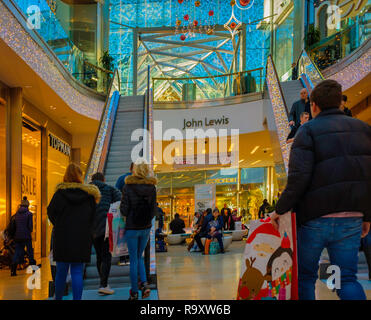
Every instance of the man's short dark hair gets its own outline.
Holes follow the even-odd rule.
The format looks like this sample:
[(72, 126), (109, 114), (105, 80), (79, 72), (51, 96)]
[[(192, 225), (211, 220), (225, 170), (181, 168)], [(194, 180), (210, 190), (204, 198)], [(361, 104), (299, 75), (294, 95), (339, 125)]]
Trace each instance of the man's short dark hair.
[(175, 213), (175, 216), (173, 217), (178, 218), (180, 217), (178, 213)]
[(300, 118), (301, 118), (306, 115), (310, 116), (309, 115), (309, 113), (305, 111), (300, 114)]
[(342, 101), (347, 102), (347, 96), (346, 95), (342, 95)]
[(310, 96), (310, 100), (316, 104), (322, 111), (328, 109), (335, 108), (339, 108), (341, 103), (342, 97), (342, 87), (337, 81), (333, 80), (324, 80), (315, 87), (312, 92)]
[(104, 181), (104, 177), (103, 173), (99, 172), (98, 172), (94, 174), (93, 173), (92, 180), (93, 181), (102, 181), (102, 182)]

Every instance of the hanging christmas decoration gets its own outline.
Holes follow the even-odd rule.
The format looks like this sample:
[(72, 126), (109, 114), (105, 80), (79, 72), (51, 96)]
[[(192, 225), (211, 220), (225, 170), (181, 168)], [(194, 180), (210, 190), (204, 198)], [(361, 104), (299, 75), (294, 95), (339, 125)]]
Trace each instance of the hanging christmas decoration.
[(251, 8), (253, 6), (254, 0), (238, 0), (236, 4), (237, 7), (242, 10), (246, 10)]
[(242, 22), (238, 20), (235, 16), (234, 12), (234, 8), (236, 4), (236, 2), (237, 1), (233, 0), (230, 2), (231, 8), (232, 6), (232, 11), (230, 19), (224, 24), (224, 28), (228, 30), (231, 34), (232, 38), (234, 37), (236, 33), (238, 33), (240, 26), (241, 28)]

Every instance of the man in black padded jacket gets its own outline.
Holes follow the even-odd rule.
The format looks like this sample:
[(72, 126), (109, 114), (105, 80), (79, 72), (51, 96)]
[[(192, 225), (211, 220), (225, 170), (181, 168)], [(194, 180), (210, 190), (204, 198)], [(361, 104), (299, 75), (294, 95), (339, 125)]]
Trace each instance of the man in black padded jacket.
[(371, 217), (371, 128), (367, 123), (347, 116), (339, 109), (342, 97), (341, 85), (333, 80), (325, 80), (316, 86), (311, 93), (311, 110), (314, 119), (302, 125), (298, 131), (291, 149), (287, 185), (276, 206), (276, 210), (271, 216), (272, 222), (276, 227), (279, 222), (279, 216), (291, 210), (296, 213), (298, 252), (299, 299), (315, 299), (315, 283), (317, 279), (318, 263), (322, 251), (326, 247), (328, 251), (331, 263), (340, 267), (341, 275), (341, 288), (336, 290), (338, 295), (341, 299), (367, 299), (362, 287), (357, 281), (356, 275), (357, 271), (358, 253), (361, 237), (365, 237), (369, 233)]

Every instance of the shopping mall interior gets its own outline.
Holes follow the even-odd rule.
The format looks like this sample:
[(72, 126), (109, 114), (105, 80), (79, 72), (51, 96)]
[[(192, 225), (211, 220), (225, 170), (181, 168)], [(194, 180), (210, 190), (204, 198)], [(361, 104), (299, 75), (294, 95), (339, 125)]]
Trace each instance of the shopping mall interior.
[[(209, 186), (212, 206), (222, 209), (225, 205), (236, 212), (242, 224), (248, 226), (251, 221), (258, 219), (258, 213), (264, 199), (273, 206), (286, 185), (290, 145), (286, 140), (289, 133), (288, 115), (294, 102), (300, 99), (300, 90), (304, 88), (310, 93), (314, 86), (326, 78), (339, 81), (347, 98), (346, 106), (354, 117), (371, 124), (371, 0), (199, 0), (0, 0), (0, 231), (5, 230), (24, 196), (28, 197), (33, 218), (32, 243), (37, 263), (41, 265), (41, 285), (39, 289), (28, 289), (26, 269), (18, 269), (18, 276), (11, 278), (8, 265), (0, 264), (0, 300), (51, 299), (50, 247), (52, 226), (47, 214), (47, 207), (70, 162), (79, 163), (87, 184), (95, 172), (103, 172), (107, 183), (114, 186), (119, 176), (129, 171), (133, 151), (140, 141), (158, 182), (157, 200), (164, 213), (163, 233), (168, 234), (167, 252), (156, 252), (154, 228), (152, 229), (148, 261), (152, 290), (150, 299), (236, 299), (243, 261), (242, 256), (248, 229), (233, 239), (227, 231), (224, 238), (231, 240), (225, 254), (204, 256), (187, 250), (185, 236), (178, 241), (171, 238), (169, 225), (177, 212), (184, 221), (186, 234), (191, 234), (195, 212), (207, 208), (197, 192), (199, 186)], [(113, 295), (101, 296), (97, 294), (98, 277), (93, 258), (85, 271), (83, 299), (127, 299), (130, 285), (128, 265), (120, 265), (117, 256), (112, 263), (110, 286), (117, 292)], [(371, 284), (364, 255), (360, 251), (358, 278), (370, 300)], [(338, 299), (335, 293), (327, 288), (325, 279), (319, 279), (316, 286), (317, 299)], [(145, 129), (149, 134), (135, 140), (132, 133), (137, 129)], [(188, 136), (188, 129), (194, 129), (197, 139)], [(65, 299), (73, 299), (70, 289)], [(198, 137), (197, 130), (207, 133)]]

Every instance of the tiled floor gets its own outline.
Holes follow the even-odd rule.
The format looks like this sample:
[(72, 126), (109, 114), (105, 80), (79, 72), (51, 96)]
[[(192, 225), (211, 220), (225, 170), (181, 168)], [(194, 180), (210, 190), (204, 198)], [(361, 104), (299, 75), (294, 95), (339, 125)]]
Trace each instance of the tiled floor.
[[(244, 241), (233, 242), (225, 254), (204, 256), (199, 253), (189, 253), (184, 246), (169, 246), (168, 253), (157, 253), (157, 263), (158, 291), (153, 291), (149, 299), (176, 299), (195, 300), (200, 299), (225, 300), (232, 300), (236, 298), (237, 289), (244, 246)], [(9, 269), (0, 270), (0, 300), (41, 300), (48, 299), (48, 283), (51, 279), (48, 259), (43, 259), (41, 271), (41, 289), (30, 290), (27, 286), (27, 279), (31, 276), (24, 271), (18, 271), (18, 277), (10, 277)], [(84, 290), (83, 299), (90, 300), (126, 300), (128, 296), (128, 288), (115, 288), (116, 293), (111, 296), (99, 296), (96, 290)], [(338, 299), (337, 295), (329, 290), (324, 282), (318, 280), (316, 288), (316, 295), (319, 300)], [(358, 276), (366, 292), (367, 298), (371, 301), (371, 281), (368, 281), (364, 268)], [(71, 299), (71, 294), (64, 299)]]

